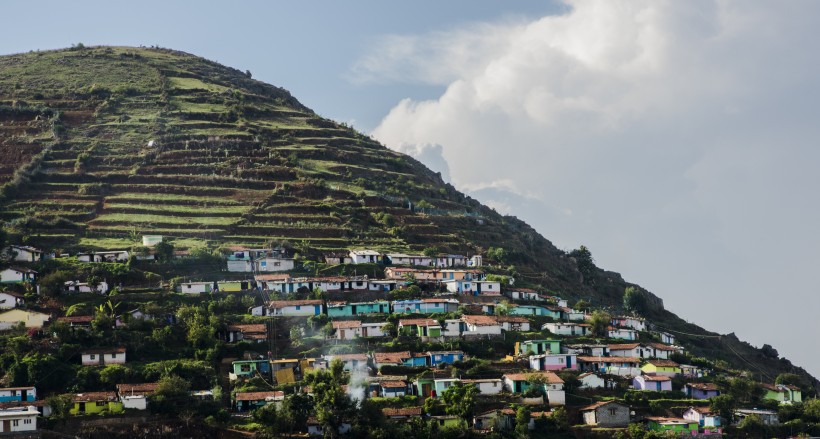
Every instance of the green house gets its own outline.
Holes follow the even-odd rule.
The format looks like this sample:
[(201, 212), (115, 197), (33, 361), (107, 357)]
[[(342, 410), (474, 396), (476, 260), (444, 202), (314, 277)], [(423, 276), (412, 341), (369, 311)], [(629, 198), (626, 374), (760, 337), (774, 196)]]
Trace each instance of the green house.
[(561, 353), (560, 344), (560, 340), (550, 339), (544, 339), (542, 340), (531, 340), (520, 342), (516, 342), (515, 349), (515, 356), (522, 355), (532, 352), (537, 355), (549, 352), (552, 353)]
[(762, 384), (763, 387), (766, 392), (763, 397), (764, 399), (777, 401), (781, 404), (790, 404), (796, 402), (802, 402), (802, 391), (798, 386), (778, 384), (774, 385), (766, 384)]
[(116, 393), (112, 391), (110, 392), (90, 392), (75, 394), (73, 400), (73, 406), (68, 412), (73, 415), (94, 414), (118, 414), (124, 411), (123, 405), (119, 400)]
[(442, 333), (442, 328), (438, 321), (431, 319), (401, 319), (399, 322), (399, 330), (402, 335), (415, 335), (419, 337), (441, 337)]
[(699, 427), (699, 422), (680, 418), (654, 417), (646, 417), (647, 429), (652, 431), (663, 432), (671, 432), (677, 434), (691, 434), (692, 431), (697, 432)]
[(509, 309), (509, 315), (528, 316), (540, 316), (551, 317), (554, 319), (560, 319), (560, 312), (551, 310), (541, 306), (529, 305), (518, 305)]

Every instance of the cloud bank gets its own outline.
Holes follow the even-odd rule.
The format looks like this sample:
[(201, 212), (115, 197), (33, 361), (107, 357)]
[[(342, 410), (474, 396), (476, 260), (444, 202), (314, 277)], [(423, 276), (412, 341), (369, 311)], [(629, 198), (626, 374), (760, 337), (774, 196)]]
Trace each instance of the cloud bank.
[[(794, 330), (820, 334), (820, 324), (812, 314), (820, 305), (815, 284), (807, 277), (818, 265), (820, 207), (813, 192), (820, 186), (818, 136), (820, 130), (815, 111), (820, 87), (820, 51), (816, 51), (820, 2), (665, 1), (568, 1), (566, 13), (526, 22), (488, 23), (424, 35), (388, 36), (351, 70), (360, 81), (437, 84), (446, 86), (445, 92), (435, 100), (402, 99), (372, 133), (377, 140), (440, 168), (443, 158), (453, 183), (488, 204), (521, 217), (562, 248), (587, 244), (602, 267), (618, 270), (662, 296), (671, 309), (713, 330), (733, 331), (757, 344), (772, 343), (801, 365), (820, 364), (820, 355), (802, 351), (793, 339)], [(789, 326), (780, 330), (757, 324), (778, 308), (789, 309)]]

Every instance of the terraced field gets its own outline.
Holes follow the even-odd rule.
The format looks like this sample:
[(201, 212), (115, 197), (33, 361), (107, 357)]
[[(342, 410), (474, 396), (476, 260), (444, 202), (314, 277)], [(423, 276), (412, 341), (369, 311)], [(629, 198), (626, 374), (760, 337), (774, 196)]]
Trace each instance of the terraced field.
[(534, 254), (547, 252), (556, 264), (565, 264), (559, 251), (520, 221), (503, 217), (456, 191), (415, 160), (390, 150), (347, 127), (317, 116), (283, 89), (256, 81), (243, 73), (185, 53), (159, 49), (106, 47), (31, 53), (0, 57), (0, 146), (9, 158), (0, 169), (0, 184), (4, 184), (0, 218), (13, 233), (37, 238), (37, 243), (66, 249), (127, 247), (137, 243), (135, 238), (146, 232), (175, 238), (178, 247), (212, 244), (263, 245), (272, 241), (300, 243), (318, 251), (363, 247), (405, 251), (436, 247), (444, 251), (471, 253), (502, 244), (527, 264), (539, 259)]

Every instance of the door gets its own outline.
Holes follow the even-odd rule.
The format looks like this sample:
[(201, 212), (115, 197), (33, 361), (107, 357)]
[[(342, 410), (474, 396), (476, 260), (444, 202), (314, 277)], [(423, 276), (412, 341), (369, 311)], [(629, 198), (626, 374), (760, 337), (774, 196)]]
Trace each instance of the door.
[(432, 385), (429, 383), (424, 383), (421, 390), (422, 396), (426, 398), (431, 396), (432, 389)]
[(11, 431), (11, 421), (9, 420), (3, 420), (3, 424), (2, 432), (6, 433)]
[(357, 305), (352, 305), (352, 315), (357, 315)]
[(22, 390), (21, 391), (21, 401), (28, 401), (27, 395), (27, 391), (28, 390), (24, 389)]
[(86, 403), (84, 402), (80, 402), (79, 405), (79, 412), (81, 413), (85, 413), (86, 411)]

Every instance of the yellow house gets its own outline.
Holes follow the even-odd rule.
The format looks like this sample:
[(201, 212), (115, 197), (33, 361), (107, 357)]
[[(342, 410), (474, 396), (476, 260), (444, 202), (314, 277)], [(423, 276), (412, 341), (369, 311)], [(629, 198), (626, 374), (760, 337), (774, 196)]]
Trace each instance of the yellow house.
[(668, 360), (650, 360), (640, 368), (646, 375), (660, 375), (672, 377), (680, 374), (681, 372), (680, 365), (674, 361)]
[(46, 322), (50, 320), (50, 315), (42, 313), (18, 309), (13, 309), (0, 314), (0, 330), (10, 329), (16, 326), (20, 322), (24, 322), (27, 329), (28, 328), (42, 328)]
[(87, 392), (74, 395), (74, 407), (68, 412), (73, 415), (84, 414), (116, 414), (124, 412), (123, 405), (119, 400), (115, 392)]

